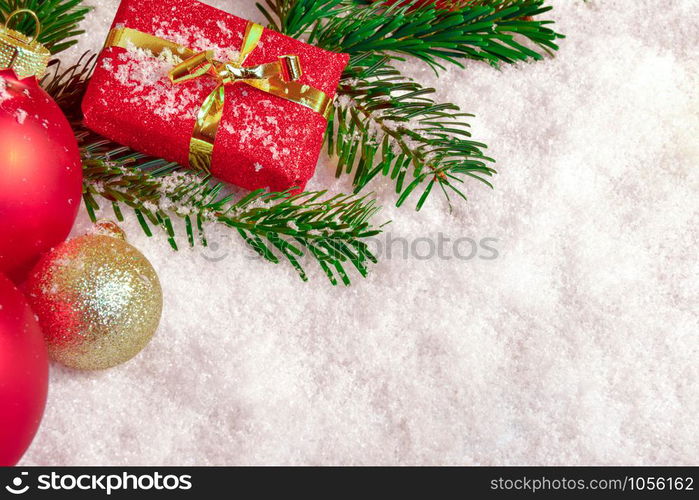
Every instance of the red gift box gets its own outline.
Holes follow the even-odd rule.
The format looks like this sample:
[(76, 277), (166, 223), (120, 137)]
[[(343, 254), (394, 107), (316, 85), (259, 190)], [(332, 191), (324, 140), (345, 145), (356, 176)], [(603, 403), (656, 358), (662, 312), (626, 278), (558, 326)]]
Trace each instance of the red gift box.
[[(83, 102), (85, 125), (98, 133), (141, 152), (185, 165), (190, 165), (190, 146), (198, 115), (207, 97), (220, 85), (220, 81), (208, 74), (176, 84), (171, 81), (170, 72), (183, 58), (176, 49), (158, 54), (130, 43), (123, 46), (106, 46), (99, 58)], [(326, 127), (326, 120), (320, 112), (238, 81), (224, 85), (224, 104), (211, 155), (210, 170), (215, 177), (247, 189), (268, 188), (277, 192), (296, 186), (303, 188), (314, 172)], [(186, 47), (194, 53), (211, 50), (217, 62), (233, 61), (238, 57), (249, 22), (194, 0), (123, 0), (112, 25), (113, 30), (128, 28)], [(265, 28), (258, 42), (245, 61), (245, 67), (274, 62), (282, 56), (295, 55), (303, 71), (297, 83), (323, 91), (331, 101), (349, 56), (330, 52), (304, 43)]]

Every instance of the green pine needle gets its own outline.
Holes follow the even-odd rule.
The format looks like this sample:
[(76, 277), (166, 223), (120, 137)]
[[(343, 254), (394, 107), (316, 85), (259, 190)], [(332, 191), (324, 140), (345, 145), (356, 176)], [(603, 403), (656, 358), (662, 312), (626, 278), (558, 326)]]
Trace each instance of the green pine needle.
[(173, 250), (179, 248), (174, 219), (183, 220), (188, 246), (207, 245), (205, 233), (207, 224), (222, 224), (234, 230), (255, 251), (266, 260), (273, 263), (288, 262), (304, 281), (308, 279), (304, 266), (307, 260), (315, 260), (333, 284), (350, 284), (349, 268), (353, 267), (363, 276), (367, 276), (369, 264), (377, 262), (366, 243), (367, 239), (381, 233), (381, 228), (373, 225), (373, 218), (379, 210), (374, 200), (366, 196), (348, 195), (328, 196), (325, 192), (271, 193), (263, 190), (253, 191), (238, 199), (226, 191), (226, 186), (204, 175), (189, 171), (177, 164), (150, 157), (109, 141), (85, 129), (81, 124), (80, 104), (95, 60), (94, 56), (86, 52), (77, 64), (62, 71), (58, 64), (41, 83), (73, 123), (83, 158), (83, 196), (87, 212), (94, 222), (105, 200), (111, 207), (117, 220), (123, 220), (123, 207), (132, 210), (146, 235), (151, 236), (157, 231), (164, 234)]
[(278, 263), (286, 259), (304, 281), (308, 280), (303, 260), (311, 259), (316, 261), (333, 285), (350, 285), (348, 266), (353, 268), (366, 278), (369, 263), (376, 263), (376, 259), (369, 249), (365, 240), (382, 232), (370, 221), (379, 209), (371, 199), (354, 195), (327, 195), (325, 191), (294, 194), (287, 192), (271, 193), (264, 190), (253, 191), (238, 199), (225, 192), (225, 186), (205, 176), (187, 171), (173, 163), (147, 157), (99, 138), (85, 130), (78, 134), (81, 144), (84, 180), (83, 196), (88, 213), (94, 222), (101, 207), (96, 198), (106, 199), (112, 206), (116, 218), (123, 221), (121, 207), (126, 206), (133, 210), (145, 233), (151, 236), (155, 227), (164, 233), (173, 249), (179, 249), (172, 216), (183, 220), (189, 246), (206, 245), (205, 224), (222, 224), (235, 230), (250, 247), (268, 262)]
[(326, 136), (329, 152), (338, 158), (337, 175), (352, 174), (355, 192), (359, 192), (377, 177), (389, 177), (395, 185), (398, 207), (419, 192), (416, 204), (418, 210), (423, 206), (437, 184), (451, 206), (452, 195), (465, 200), (464, 181), (470, 177), (492, 187), (489, 179), (496, 171), (490, 166), (494, 160), (484, 154), (485, 145), (472, 140), (465, 118), (472, 116), (460, 111), (455, 104), (434, 102), (434, 89), (425, 88), (400, 73), (391, 63), (410, 55), (425, 62), (438, 74), (447, 62), (462, 67), (464, 60), (471, 59), (483, 61), (493, 65), (539, 59), (558, 48), (555, 41), (564, 37), (548, 27), (552, 22), (538, 17), (552, 9), (542, 0), (454, 0), (451, 10), (441, 9), (420, 0), (409, 0), (390, 4), (353, 0), (266, 0), (268, 8), (258, 4), (273, 28), (295, 37), (304, 35), (308, 42), (332, 51), (349, 53), (351, 58), (338, 89), (334, 113), (329, 120)]
[(266, 0), (268, 8), (258, 4), (273, 28), (295, 37), (306, 33), (310, 43), (332, 51), (349, 53), (353, 55), (368, 54), (393, 56), (402, 54), (422, 59), (436, 70), (443, 69), (443, 61), (463, 67), (462, 59), (473, 59), (485, 61), (494, 65), (542, 58), (541, 52), (522, 44), (518, 38), (526, 39), (545, 53), (557, 50), (556, 40), (564, 37), (548, 27), (553, 22), (536, 18), (552, 9), (544, 4), (545, 0), (484, 0), (471, 2), (451, 10), (439, 9), (430, 4), (422, 5), (422, 0), (407, 0), (390, 5), (380, 2), (365, 4), (350, 0)]
[(340, 85), (334, 114), (329, 119), (327, 136), (329, 153), (334, 153), (338, 159), (337, 175), (354, 173), (353, 183), (357, 192), (361, 191), (377, 176), (389, 177), (394, 183), (398, 195), (397, 206), (402, 205), (413, 193), (423, 190), (415, 206), (419, 211), (437, 183), (450, 202), (450, 193), (466, 199), (461, 187), (465, 178), (474, 178), (492, 187), (487, 178), (496, 172), (488, 164), (494, 161), (484, 154), (485, 145), (470, 139), (469, 125), (463, 120), (471, 115), (460, 112), (456, 105), (433, 102), (431, 97), (435, 91), (406, 78), (387, 63), (388, 58), (375, 62), (373, 55), (354, 59)]

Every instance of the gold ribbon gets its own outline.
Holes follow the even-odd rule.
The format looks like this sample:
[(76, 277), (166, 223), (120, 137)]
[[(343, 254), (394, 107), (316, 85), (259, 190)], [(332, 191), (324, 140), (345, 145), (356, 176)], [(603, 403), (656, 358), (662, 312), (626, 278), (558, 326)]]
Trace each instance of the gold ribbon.
[(189, 161), (190, 167), (209, 173), (215, 140), (222, 116), (225, 102), (225, 85), (243, 83), (273, 95), (309, 108), (325, 117), (330, 109), (331, 101), (325, 92), (311, 86), (297, 82), (303, 73), (298, 57), (294, 55), (280, 56), (277, 61), (253, 66), (244, 66), (246, 59), (257, 46), (264, 30), (262, 26), (252, 22), (248, 22), (237, 61), (222, 62), (216, 61), (212, 50), (197, 53), (186, 47), (130, 28), (116, 28), (111, 30), (104, 47), (118, 47), (127, 49), (133, 47), (149, 50), (156, 57), (167, 49), (184, 60), (173, 69), (169, 76), (173, 84), (181, 84), (194, 79), (204, 77), (212, 77), (218, 81), (216, 88), (207, 96), (198, 112), (190, 144)]

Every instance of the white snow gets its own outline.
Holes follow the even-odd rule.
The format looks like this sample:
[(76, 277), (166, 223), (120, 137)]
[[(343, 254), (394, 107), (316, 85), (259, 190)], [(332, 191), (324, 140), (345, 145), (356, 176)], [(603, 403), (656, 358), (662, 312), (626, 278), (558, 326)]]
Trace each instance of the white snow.
[(19, 124), (24, 124), (25, 121), (28, 115), (28, 113), (24, 110), (20, 108), (15, 111), (15, 118)]
[[(290, 266), (265, 264), (230, 229), (209, 231), (210, 248), (171, 252), (165, 237), (146, 238), (131, 215), (123, 225), (132, 244), (142, 250), (159, 272), (165, 298), (163, 321), (152, 343), (133, 362), (105, 372), (84, 374), (52, 365), (48, 406), (42, 427), (22, 465), (270, 464), (696, 464), (699, 459), (699, 346), (697, 261), (699, 126), (699, 54), (696, 50), (699, 8), (695, 0), (652, 1), (553, 0), (556, 27), (568, 36), (555, 59), (496, 70), (477, 62), (449, 70), (438, 82), (430, 70), (414, 62), (405, 66), (411, 75), (478, 116), (472, 120), (474, 137), (487, 143), (499, 170), (493, 191), (474, 182), (467, 184), (470, 200), (449, 213), (437, 194), (419, 214), (407, 206), (396, 210), (393, 183), (374, 183), (390, 233), (372, 243), (385, 254), (366, 281), (355, 275), (352, 288), (333, 288), (310, 262), (310, 283), (301, 283)], [(82, 50), (100, 48), (118, 2), (100, 0), (85, 27), (89, 35), (64, 58), (73, 61)], [(310, 189), (347, 190), (349, 179), (334, 180), (334, 162), (323, 156)], [(422, 257), (440, 235), (451, 240), (441, 258), (402, 258), (402, 246), (411, 244)], [(215, 1), (215, 5), (264, 23), (251, 1)], [(83, 212), (73, 233), (84, 233), (89, 221)], [(475, 240), (477, 257), (464, 262), (453, 255), (473, 253), (471, 242)]]
[(7, 81), (2, 77), (0, 77), (0, 104), (1, 104), (8, 100), (13, 98), (13, 96), (7, 89)]

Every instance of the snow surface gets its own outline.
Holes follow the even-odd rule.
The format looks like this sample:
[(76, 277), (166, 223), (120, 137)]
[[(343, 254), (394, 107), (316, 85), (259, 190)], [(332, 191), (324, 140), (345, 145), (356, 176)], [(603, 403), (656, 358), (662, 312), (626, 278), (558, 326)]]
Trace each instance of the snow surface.
[[(375, 185), (392, 238), (496, 238), (497, 259), (401, 259), (401, 244), (394, 241), (392, 258), (384, 257), (366, 281), (358, 277), (351, 288), (332, 288), (316, 268), (307, 284), (300, 281), (290, 266), (262, 263), (228, 230), (211, 231), (212, 248), (171, 252), (164, 238), (145, 238), (132, 217), (124, 225), (132, 242), (149, 257), (160, 275), (165, 295), (164, 318), (154, 340), (139, 357), (124, 366), (101, 373), (80, 373), (52, 365), (50, 394), (43, 426), (22, 464), (649, 464), (696, 464), (699, 460), (699, 351), (697, 258), (699, 127), (699, 6), (695, 0), (668, 0), (660, 10), (655, 0), (554, 0), (556, 27), (568, 36), (555, 59), (496, 70), (479, 63), (449, 70), (440, 80), (418, 63), (405, 68), (423, 83), (440, 86), (440, 96), (478, 115), (472, 122), (475, 137), (487, 143), (499, 169), (494, 192), (474, 182), (469, 185), (470, 201), (449, 214), (437, 195), (419, 215), (407, 207), (394, 209), (391, 183)], [(100, 48), (118, 2), (100, 0), (85, 26), (90, 34), (64, 58), (73, 59), (83, 50)], [(347, 179), (334, 180), (332, 162), (324, 157), (309, 188), (347, 189)], [(242, 16), (262, 22), (252, 0), (210, 2)], [(89, 224), (83, 213), (74, 232), (79, 235)], [(429, 250), (424, 241), (416, 242), (421, 256)], [(479, 257), (493, 256), (481, 247)], [(462, 255), (470, 252), (463, 239)]]

